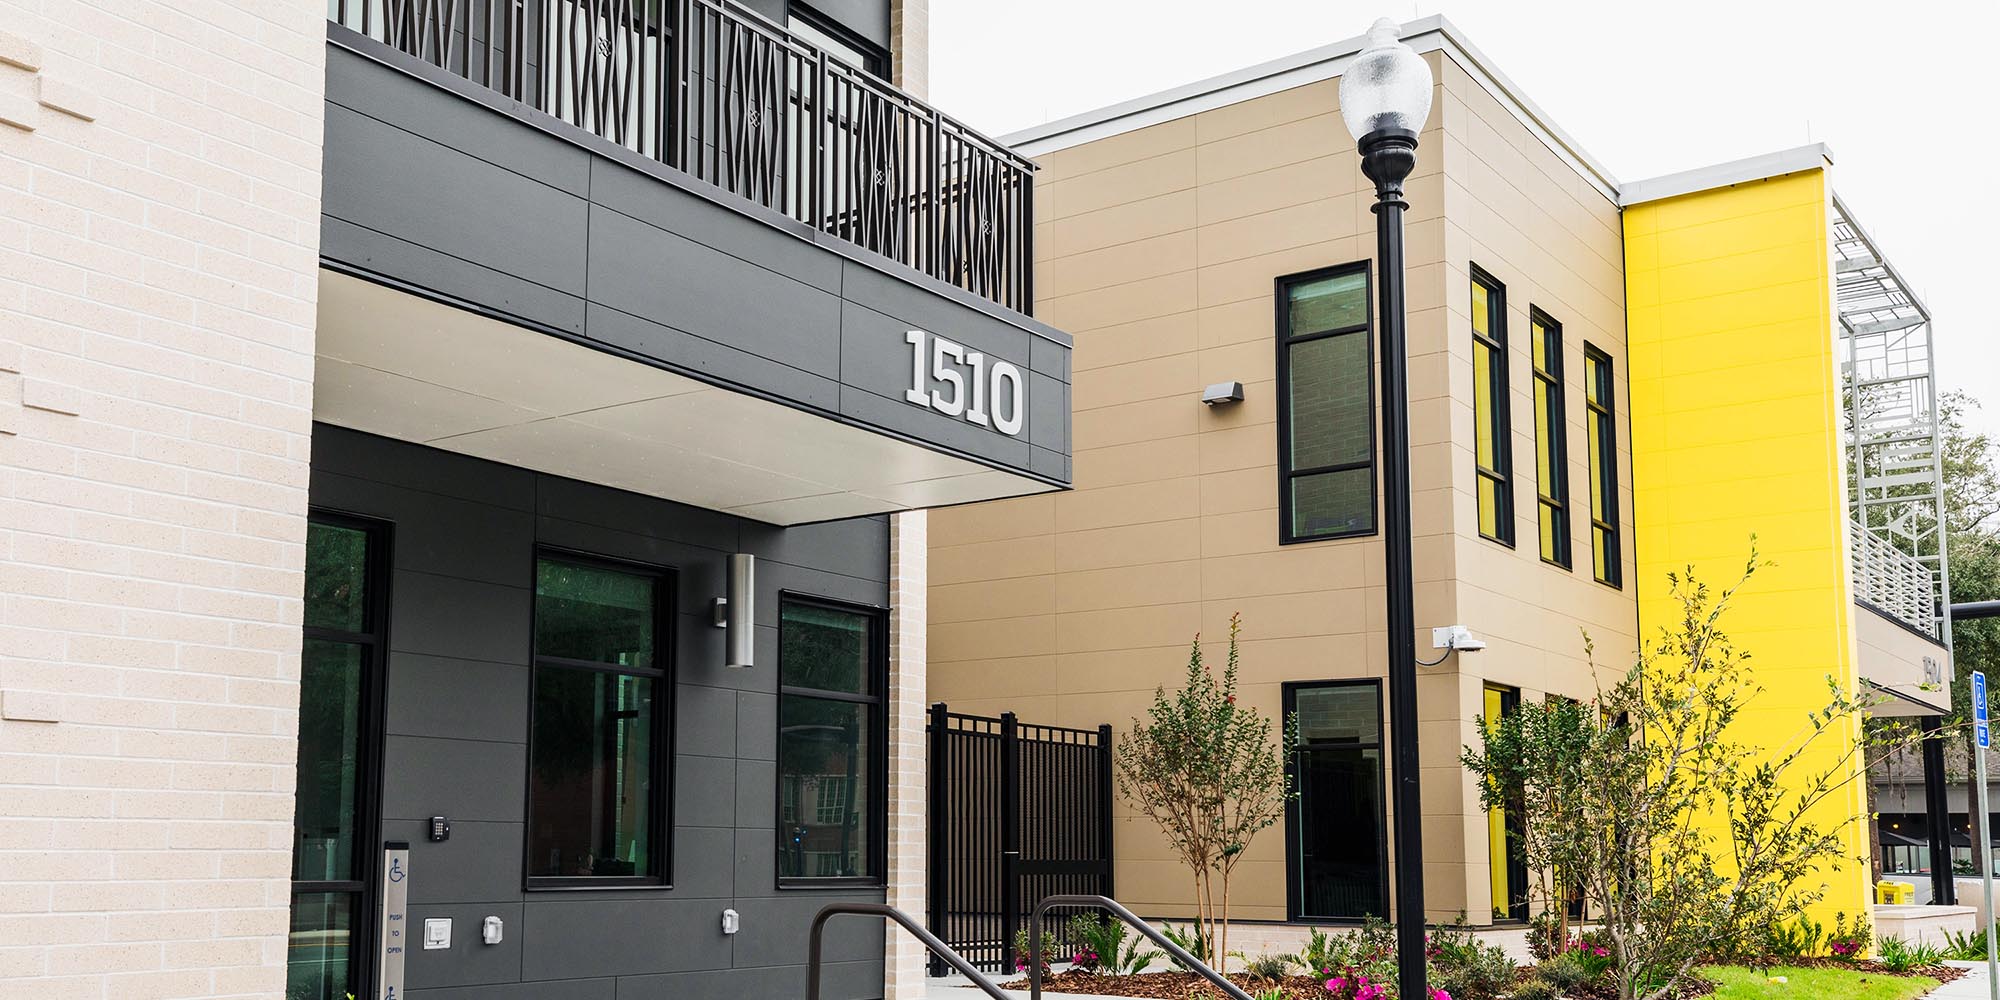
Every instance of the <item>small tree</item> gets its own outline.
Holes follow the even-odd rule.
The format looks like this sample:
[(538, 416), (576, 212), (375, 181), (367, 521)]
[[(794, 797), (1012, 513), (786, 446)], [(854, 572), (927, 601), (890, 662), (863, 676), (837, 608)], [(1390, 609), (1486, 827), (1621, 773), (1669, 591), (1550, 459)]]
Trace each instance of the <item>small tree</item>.
[[(1829, 699), (1791, 734), (1744, 734), (1738, 726), (1745, 707), (1760, 691), (1751, 676), (1749, 653), (1736, 648), (1721, 625), (1732, 598), (1761, 568), (1754, 550), (1738, 582), (1716, 595), (1690, 573), (1668, 577), (1681, 616), (1619, 680), (1579, 714), (1578, 727), (1537, 733), (1533, 716), (1496, 728), (1481, 752), (1466, 751), (1467, 766), (1503, 787), (1489, 796), (1507, 797), (1504, 781), (1519, 782), (1514, 799), (1541, 843), (1534, 848), (1539, 863), (1567, 867), (1579, 878), (1611, 944), (1619, 1000), (1657, 1000), (1674, 992), (1698, 960), (1737, 953), (1800, 915), (1827, 890), (1815, 877), (1848, 861), (1840, 828), (1819, 822), (1818, 809), (1858, 778), (1863, 744), (1856, 718), (1868, 707), (1829, 678)], [(1844, 730), (1853, 735), (1828, 766), (1814, 772), (1809, 753), (1828, 734)], [(1553, 763), (1575, 775), (1535, 775), (1533, 769)]]
[[(1131, 731), (1115, 746), (1120, 791), (1138, 810), (1159, 825), (1172, 849), (1194, 876), (1198, 957), (1210, 963), (1227, 954), (1229, 879), (1253, 837), (1279, 820), (1293, 788), (1269, 718), (1237, 703), (1240, 615), (1231, 616), (1227, 664), (1219, 682), (1205, 664), (1198, 634), (1193, 642), (1182, 687), (1171, 693), (1159, 687), (1146, 720), (1132, 719)], [(1284, 746), (1296, 744), (1296, 724), (1286, 721)]]

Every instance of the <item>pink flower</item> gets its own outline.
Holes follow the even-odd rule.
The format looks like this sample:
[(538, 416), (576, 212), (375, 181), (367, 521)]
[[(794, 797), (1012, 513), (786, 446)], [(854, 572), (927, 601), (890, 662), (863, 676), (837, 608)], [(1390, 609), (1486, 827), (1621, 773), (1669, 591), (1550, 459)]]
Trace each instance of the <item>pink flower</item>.
[(1326, 981), (1325, 987), (1328, 991), (1337, 993), (1343, 991), (1347, 985), (1347, 979), (1340, 977), (1335, 977)]
[(1429, 989), (1429, 1000), (1453, 1000), (1448, 992), (1443, 989), (1434, 987)]

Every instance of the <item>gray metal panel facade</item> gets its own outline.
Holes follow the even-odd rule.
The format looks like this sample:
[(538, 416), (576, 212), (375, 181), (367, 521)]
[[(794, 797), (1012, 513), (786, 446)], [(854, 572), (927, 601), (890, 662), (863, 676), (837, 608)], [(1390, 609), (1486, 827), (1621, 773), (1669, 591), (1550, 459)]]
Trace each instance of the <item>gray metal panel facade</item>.
[[(882, 901), (881, 890), (776, 889), (777, 623), (781, 590), (874, 606), (888, 603), (888, 525), (878, 517), (782, 529), (709, 511), (318, 424), (313, 438), (312, 504), (389, 523), (391, 552), (382, 839), (411, 842), (410, 920), (453, 917), (453, 947), (408, 954), (411, 999), (802, 997), (807, 926), (821, 905), (838, 900)], [(533, 565), (538, 544), (672, 568), (678, 574), (674, 680), (672, 889), (526, 891), (523, 884)], [(724, 592), (726, 556), (739, 551), (757, 554), (757, 666), (745, 671), (724, 668), (723, 632), (710, 624), (710, 601)], [(831, 997), (876, 998), (881, 996), (883, 928), (859, 919), (830, 924), (828, 984)], [(501, 916), (507, 929), (500, 945), (482, 945), (477, 929), (486, 915)], [(432, 814), (451, 818), (450, 839), (432, 844), (423, 834)], [(743, 930), (731, 938), (719, 930), (724, 907), (740, 911)]]
[[(1058, 331), (726, 193), (335, 26), (328, 53), (328, 97), (322, 258), (334, 267), (708, 380), (1059, 485), (1068, 484), (1069, 338)], [(912, 356), (903, 335), (914, 327), (1016, 365), (1027, 377), (1026, 424), (1015, 437), (907, 402)]]

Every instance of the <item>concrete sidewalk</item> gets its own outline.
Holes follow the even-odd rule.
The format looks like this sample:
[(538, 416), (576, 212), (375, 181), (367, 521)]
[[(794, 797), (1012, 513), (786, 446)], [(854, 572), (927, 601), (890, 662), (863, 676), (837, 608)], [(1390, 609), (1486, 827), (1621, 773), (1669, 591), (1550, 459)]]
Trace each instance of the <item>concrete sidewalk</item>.
[(1989, 1000), (1990, 994), (1987, 964), (1982, 962), (1947, 961), (1947, 965), (1968, 970), (1967, 975), (1943, 986), (1926, 995), (1926, 1000)]

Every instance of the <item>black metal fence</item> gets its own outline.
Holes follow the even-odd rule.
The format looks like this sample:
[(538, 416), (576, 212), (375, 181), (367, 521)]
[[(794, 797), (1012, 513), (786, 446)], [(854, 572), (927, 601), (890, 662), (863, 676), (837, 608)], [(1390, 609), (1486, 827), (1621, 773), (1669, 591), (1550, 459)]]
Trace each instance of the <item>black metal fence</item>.
[(729, 0), (330, 0), (329, 19), (425, 61), (784, 215), (1023, 313), (1032, 306), (1032, 163), (926, 104), (817, 48)]
[[(1112, 894), (1111, 727), (1083, 730), (1020, 723), (1011, 712), (995, 718), (953, 713), (942, 704), (932, 706), (930, 724), (930, 929), (979, 969), (1013, 971), (1012, 940), (1041, 900), (1051, 895)], [(1064, 927), (1053, 928), (1060, 958), (1074, 945)], [(943, 965), (933, 958), (932, 973), (943, 974)]]

